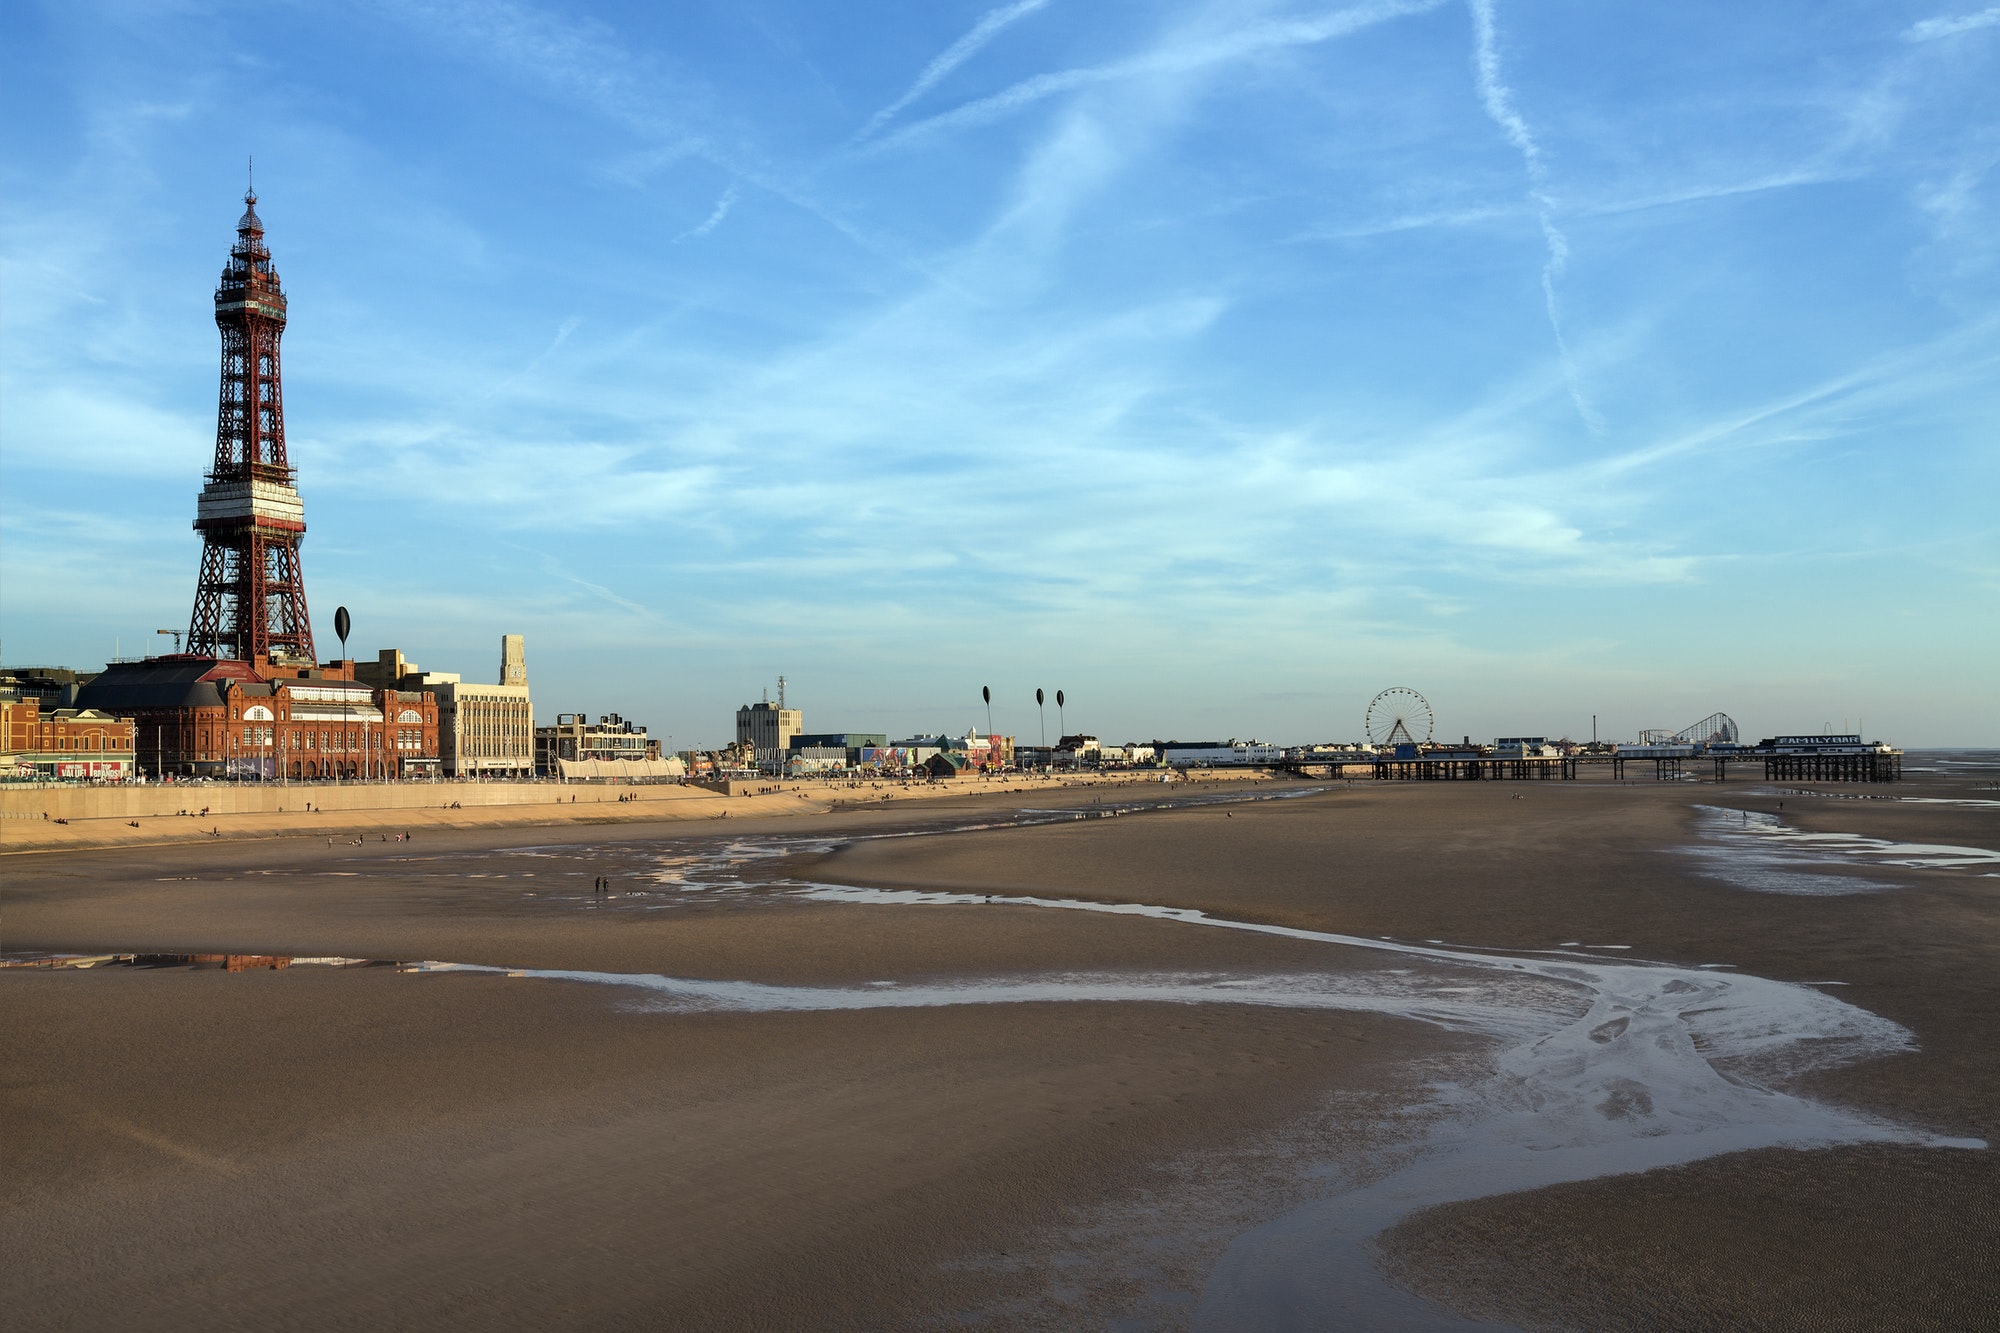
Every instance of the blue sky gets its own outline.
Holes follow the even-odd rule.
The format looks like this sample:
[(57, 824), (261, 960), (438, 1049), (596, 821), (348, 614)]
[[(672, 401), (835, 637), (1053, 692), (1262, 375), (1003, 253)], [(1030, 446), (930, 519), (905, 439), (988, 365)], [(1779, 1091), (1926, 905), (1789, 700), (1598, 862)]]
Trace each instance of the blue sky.
[(2000, 9), (1935, 3), (1009, 3), (994, 4), (5, 3), (0, 174), (0, 649), (7, 662), (95, 666), (187, 623), (200, 546), (188, 525), (213, 445), (218, 346), (210, 296), (238, 216), (247, 153), (292, 311), (284, 346), (288, 437), (311, 527), (303, 558), (321, 656), (333, 656), (332, 609), (351, 607), (358, 655), (395, 645), (427, 667), (493, 680), (502, 632), (526, 633), (538, 713), (619, 711), (684, 744), (728, 739), (731, 711), (784, 673), (810, 727), (903, 732), (984, 724), (978, 689), (993, 686), (999, 728), (1035, 736), (1034, 688), (1066, 689), (1068, 725), (1105, 735), (1350, 739), (1380, 687), (1422, 689), (1444, 734), (1631, 734), (1727, 710), (1752, 734), (1853, 725), (1910, 746), (2000, 740)]

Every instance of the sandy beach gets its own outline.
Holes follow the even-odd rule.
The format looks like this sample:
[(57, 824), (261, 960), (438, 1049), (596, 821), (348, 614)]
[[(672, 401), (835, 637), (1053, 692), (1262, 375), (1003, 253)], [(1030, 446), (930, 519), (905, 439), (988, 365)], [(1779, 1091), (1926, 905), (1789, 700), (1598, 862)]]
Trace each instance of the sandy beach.
[[(694, 784), (585, 784), (454, 781), (431, 783), (178, 784), (56, 788), (34, 785), (0, 788), (0, 855), (32, 851), (155, 847), (187, 842), (321, 836), (378, 838), (408, 831), (777, 818), (987, 796), (1153, 786), (1157, 779), (1133, 771), (1044, 777), (1019, 775), (940, 782), (880, 779), (731, 782), (728, 791)], [(1198, 787), (1243, 780), (1244, 774), (1204, 777)]]
[[(436, 961), (495, 972), (380, 966), (7, 968), (6, 1307), (33, 1327), (401, 1324), (463, 1327), (1148, 1328), (1324, 1327), (1325, 1301), (1370, 1299), (1350, 1326), (1652, 1328), (1964, 1328), (1999, 1304), (2000, 1183), (1987, 1142), (2000, 1130), (1997, 864), (1894, 847), (2000, 848), (1992, 773), (1948, 773), (1812, 796), (1758, 784), (1232, 782), (1191, 788), (1049, 786), (843, 806), (785, 793), (730, 799), (728, 826), (628, 806), (535, 823), (442, 810), (407, 842), (349, 840), (294, 814), (242, 813), (240, 835), (20, 852), (7, 858), (6, 950)], [(1598, 1021), (1637, 979), (1717, 992), (1662, 1019), (1687, 1033), (1680, 1066), (1618, 1065), (1586, 1100), (1495, 1118), (1506, 1061), (1584, 1032), (1580, 1051), (1622, 1060), (1627, 1020)], [(1617, 1173), (1406, 1208), (1381, 1237), (1343, 1238), (1341, 1217), (1490, 1168), (1521, 1124)], [(1704, 1017), (1748, 997), (1798, 1030), (1730, 1056), (1745, 1034)], [(1321, 1289), (1342, 1263), (1366, 1266), (1347, 1297)]]

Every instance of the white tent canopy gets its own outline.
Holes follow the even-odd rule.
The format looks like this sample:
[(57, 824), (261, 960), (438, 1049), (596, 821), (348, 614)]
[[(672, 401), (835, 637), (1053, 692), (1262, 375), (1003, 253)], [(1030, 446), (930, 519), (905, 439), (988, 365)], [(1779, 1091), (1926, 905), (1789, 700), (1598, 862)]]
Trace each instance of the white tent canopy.
[(652, 780), (685, 776), (685, 763), (677, 757), (657, 759), (620, 759), (558, 760), (563, 780)]

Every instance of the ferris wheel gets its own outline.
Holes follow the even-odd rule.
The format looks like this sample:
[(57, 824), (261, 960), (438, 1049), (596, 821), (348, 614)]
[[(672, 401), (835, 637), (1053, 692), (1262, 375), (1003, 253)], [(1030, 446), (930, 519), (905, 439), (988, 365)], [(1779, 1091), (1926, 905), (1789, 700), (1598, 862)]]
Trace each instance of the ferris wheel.
[(1434, 723), (1431, 707), (1422, 695), (1414, 689), (1398, 686), (1382, 690), (1370, 703), (1366, 712), (1365, 730), (1369, 742), (1377, 747), (1404, 744), (1422, 745), (1431, 739)]

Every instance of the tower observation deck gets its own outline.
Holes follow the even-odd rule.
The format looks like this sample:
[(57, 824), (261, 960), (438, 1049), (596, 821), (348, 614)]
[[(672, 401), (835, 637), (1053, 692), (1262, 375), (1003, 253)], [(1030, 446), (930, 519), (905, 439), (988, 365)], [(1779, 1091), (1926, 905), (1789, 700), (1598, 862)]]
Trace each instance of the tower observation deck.
[(307, 526), (285, 447), (279, 348), (287, 317), (285, 299), (251, 192), (215, 296), (215, 318), (221, 335), (222, 351), (215, 459), (199, 499), (194, 528), (203, 535), (204, 547), (186, 652), (197, 655), (247, 660), (260, 657), (313, 661), (314, 650), (298, 552)]

